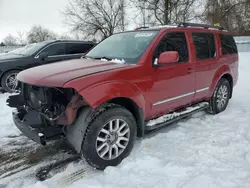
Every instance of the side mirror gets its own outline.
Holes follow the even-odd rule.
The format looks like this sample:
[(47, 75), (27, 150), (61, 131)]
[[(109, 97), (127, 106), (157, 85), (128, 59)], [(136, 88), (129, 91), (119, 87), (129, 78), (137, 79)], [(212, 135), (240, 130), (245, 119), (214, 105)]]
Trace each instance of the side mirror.
[(164, 52), (160, 54), (157, 64), (160, 65), (168, 65), (166, 64), (174, 63), (179, 61), (179, 55), (177, 51), (167, 51), (169, 52)]
[(42, 52), (40, 53), (38, 58), (42, 60), (45, 60), (48, 56), (48, 52)]

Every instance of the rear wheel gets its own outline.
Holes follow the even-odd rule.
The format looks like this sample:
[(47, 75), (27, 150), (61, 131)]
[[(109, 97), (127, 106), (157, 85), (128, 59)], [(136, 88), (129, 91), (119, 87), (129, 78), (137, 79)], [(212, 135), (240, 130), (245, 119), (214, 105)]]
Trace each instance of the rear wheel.
[(101, 112), (96, 115), (92, 120), (88, 127), (85, 137), (82, 144), (82, 148), (81, 152), (83, 156), (92, 167), (99, 169), (104, 169), (108, 166), (115, 166), (119, 164), (125, 157), (129, 155), (134, 145), (136, 137), (136, 122), (132, 114), (127, 110), (118, 106), (116, 106), (107, 109)]
[(217, 85), (212, 97), (210, 101), (210, 107), (208, 112), (213, 114), (217, 114), (225, 110), (228, 104), (230, 97), (231, 87), (229, 81), (226, 79), (222, 78)]
[(13, 71), (9, 71), (4, 74), (1, 80), (1, 85), (3, 89), (7, 92), (11, 93), (16, 92), (19, 90), (19, 84), (17, 78), (17, 74), (21, 71), (15, 70), (11, 70)]

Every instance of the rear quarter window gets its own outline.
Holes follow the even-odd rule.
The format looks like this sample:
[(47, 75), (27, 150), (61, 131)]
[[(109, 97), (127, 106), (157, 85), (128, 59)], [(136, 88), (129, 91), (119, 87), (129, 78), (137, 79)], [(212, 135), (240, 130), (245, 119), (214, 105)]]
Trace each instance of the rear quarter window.
[(211, 58), (215, 58), (216, 56), (216, 47), (214, 34), (210, 33), (193, 33), (192, 36), (196, 50), (196, 58), (200, 60), (210, 59)]
[(220, 34), (219, 36), (221, 41), (222, 53), (224, 55), (233, 54), (237, 54), (238, 52), (236, 44), (234, 40), (233, 36), (225, 34)]

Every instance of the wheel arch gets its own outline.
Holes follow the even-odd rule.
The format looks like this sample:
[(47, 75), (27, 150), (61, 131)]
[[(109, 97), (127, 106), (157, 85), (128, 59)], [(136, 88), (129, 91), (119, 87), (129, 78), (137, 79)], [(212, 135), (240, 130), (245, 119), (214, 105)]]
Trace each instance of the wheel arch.
[(107, 82), (102, 82), (84, 89), (78, 92), (88, 104), (91, 108), (95, 109), (101, 105), (108, 102), (113, 100), (116, 102), (120, 103), (125, 100), (130, 104), (134, 104), (131, 106), (135, 106), (142, 110), (143, 114), (145, 111), (145, 107), (146, 103), (143, 95), (140, 89), (135, 85), (129, 82), (125, 81), (111, 81)]
[(104, 109), (112, 108), (114, 106), (120, 106), (131, 112), (132, 114), (135, 118), (137, 125), (136, 130), (137, 128), (137, 137), (143, 137), (144, 135), (144, 115), (142, 111), (133, 100), (123, 97), (117, 97), (106, 101), (95, 109), (91, 108), (90, 106), (86, 106), (78, 110), (78, 116), (76, 120), (72, 125), (67, 126), (67, 139), (70, 144), (75, 150), (78, 153), (80, 153), (82, 145), (82, 143), (86, 135), (86, 133), (88, 129), (89, 124), (92, 120), (95, 115), (95, 114), (100, 112)]
[(223, 75), (222, 76), (220, 79), (224, 79), (223, 78), (229, 81), (231, 91), (230, 92), (230, 100), (232, 98), (233, 88), (233, 84), (234, 86), (233, 82), (233, 78), (231, 74), (227, 73)]
[(233, 77), (229, 67), (230, 66), (224, 65), (222, 66), (218, 69), (214, 75), (211, 87), (210, 88), (209, 99), (212, 96), (217, 85), (222, 78), (227, 79), (229, 81), (231, 88), (230, 95), (230, 99), (232, 96), (234, 83), (233, 82)]
[(11, 71), (23, 71), (21, 69), (15, 68), (16, 69), (11, 69), (3, 71), (0, 76), (0, 80), (2, 80), (2, 77), (7, 73)]
[(122, 106), (123, 107), (132, 113), (133, 117), (134, 116), (137, 123), (137, 136), (139, 137), (143, 137), (144, 135), (144, 115), (143, 111), (132, 99), (124, 97), (116, 97), (106, 102), (106, 103), (110, 103)]

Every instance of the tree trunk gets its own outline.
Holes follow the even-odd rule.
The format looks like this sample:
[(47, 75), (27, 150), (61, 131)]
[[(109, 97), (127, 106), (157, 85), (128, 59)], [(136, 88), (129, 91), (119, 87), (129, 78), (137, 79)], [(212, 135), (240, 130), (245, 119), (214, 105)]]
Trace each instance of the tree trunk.
[(165, 25), (169, 24), (169, 6), (170, 0), (164, 0), (165, 7), (164, 12), (164, 24), (167, 24)]

